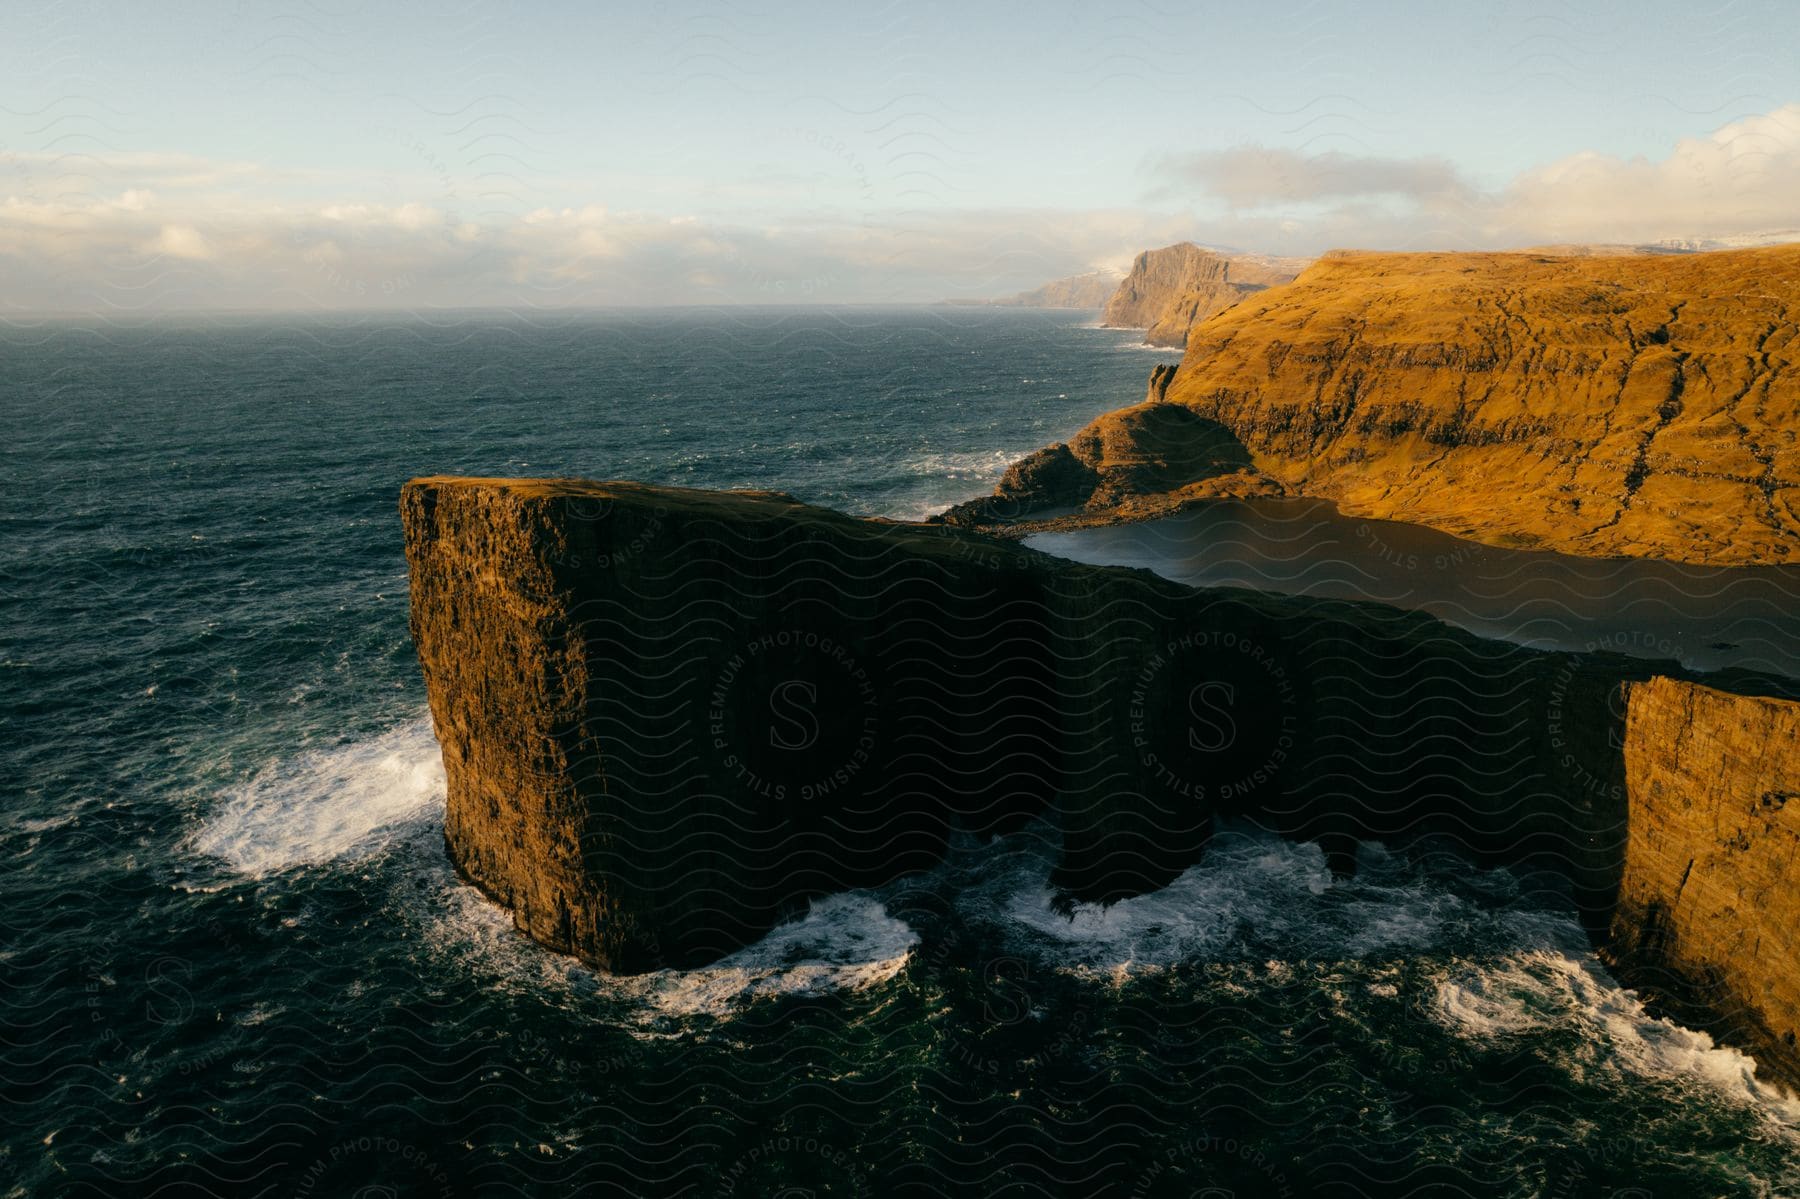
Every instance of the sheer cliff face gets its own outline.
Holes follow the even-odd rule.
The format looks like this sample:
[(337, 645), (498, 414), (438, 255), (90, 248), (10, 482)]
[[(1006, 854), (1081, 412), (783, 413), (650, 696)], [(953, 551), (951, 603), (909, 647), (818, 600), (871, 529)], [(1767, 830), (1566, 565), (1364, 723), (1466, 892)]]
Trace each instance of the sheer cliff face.
[(1186, 242), (1137, 255), (1131, 271), (1106, 303), (1102, 323), (1109, 327), (1144, 328), (1149, 344), (1182, 347), (1191, 327), (1257, 292), (1292, 279), (1301, 264), (1291, 260), (1265, 259), (1257, 256), (1220, 254)]
[[(1107, 899), (1160, 887), (1203, 856), (1215, 819), (1226, 816), (1321, 844), (1341, 867), (1358, 840), (1455, 846), (1476, 863), (1545, 870), (1567, 881), (1597, 937), (1609, 931), (1614, 958), (1650, 986), (1695, 997), (1719, 1034), (1789, 1069), (1800, 1008), (1800, 705), (1672, 682), (1675, 666), (1613, 655), (1547, 653), (1467, 635), (1420, 615), (1378, 605), (1181, 587), (1141, 571), (1086, 567), (951, 528), (860, 521), (767, 493), (711, 493), (581, 481), (432, 478), (409, 482), (400, 498), (411, 583), (411, 622), (449, 781), (444, 836), (455, 866), (536, 940), (619, 972), (709, 961), (757, 937), (810, 896), (878, 883), (940, 862), (954, 829), (994, 834), (1037, 819), (1062, 849), (1051, 882), (1076, 898)], [(1066, 484), (1067, 458), (1054, 454), (1037, 469)]]
[(1665, 678), (1629, 685), (1625, 742), (1629, 835), (1611, 951), (1630, 983), (1668, 994), (1726, 1041), (1755, 1048), (1760, 1059), (1788, 1082), (1800, 1085), (1800, 801), (1800, 704), (1734, 695)]
[[(1149, 405), (1164, 401), (1221, 427), (1241, 443), (1255, 468), (1243, 477), (1261, 490), (1331, 498), (1345, 513), (1416, 522), (1479, 541), (1597, 556), (1648, 556), (1719, 566), (1800, 561), (1800, 246), (1677, 256), (1563, 257), (1517, 254), (1364, 254), (1328, 256), (1285, 287), (1252, 297), (1196, 327), (1174, 377), (1155, 380)], [(1158, 433), (1175, 422), (1147, 420), (1145, 405), (1103, 416), (1069, 444), (1102, 479), (1124, 467), (1169, 459)], [(1178, 479), (1167, 473), (1095, 493), (1088, 506), (1105, 509), (1126, 493), (1140, 512), (1215, 493), (1219, 486), (1182, 490), (1215, 474)]]
[(1109, 898), (1162, 886), (1201, 855), (1215, 816), (1226, 814), (1342, 849), (1354, 838), (1450, 837), (1483, 862), (1533, 861), (1572, 876), (1597, 907), (1611, 892), (1621, 831), (1608, 697), (1620, 677), (1645, 677), (1646, 663), (1600, 655), (1549, 655), (1465, 635), (1424, 617), (1378, 606), (1185, 588), (1141, 572), (1081, 566), (953, 529), (864, 522), (771, 495), (711, 493), (557, 480), (423, 479), (406, 485), (401, 504), (411, 576), (412, 626), (448, 777), (445, 839), (457, 868), (538, 940), (616, 971), (707, 961), (755, 938), (810, 895), (873, 884), (938, 862), (953, 828), (993, 833), (1042, 816), (1062, 843), (1056, 882), (1082, 898)]

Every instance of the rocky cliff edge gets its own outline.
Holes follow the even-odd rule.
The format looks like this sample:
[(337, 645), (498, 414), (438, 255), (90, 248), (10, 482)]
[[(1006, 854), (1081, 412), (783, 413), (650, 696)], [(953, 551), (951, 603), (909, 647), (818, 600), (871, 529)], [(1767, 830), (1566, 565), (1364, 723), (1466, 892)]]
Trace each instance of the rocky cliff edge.
[[(1414, 522), (1481, 542), (1594, 556), (1641, 556), (1712, 565), (1797, 563), (1800, 555), (1800, 245), (1682, 255), (1571, 257), (1537, 254), (1335, 254), (1316, 262), (1291, 284), (1255, 295), (1195, 327), (1178, 369), (1157, 368), (1145, 402), (1101, 416), (1066, 444), (1096, 485), (1083, 496), (1065, 487), (1041, 500), (1015, 487), (951, 514), (951, 520), (983, 525), (1074, 507), (1094, 518), (1152, 516), (1221, 494), (1290, 494), (1330, 499), (1346, 514)], [(1223, 450), (1193, 451), (1200, 439)]]
[(1554, 654), (1472, 637), (1423, 616), (1375, 605), (1182, 587), (1141, 571), (1083, 566), (956, 529), (857, 520), (768, 493), (714, 493), (584, 481), (429, 478), (406, 485), (400, 503), (411, 577), (411, 622), (449, 781), (444, 838), (456, 868), (540, 942), (619, 972), (707, 962), (755, 938), (817, 894), (874, 884), (939, 862), (951, 837), (1040, 827), (1061, 846), (1051, 883), (1072, 899), (1104, 900), (1161, 886), (1203, 855), (1215, 821), (1229, 818), (1323, 844), (1337, 869), (1352, 869), (1357, 841), (1428, 842), (1566, 893), (1622, 963), (1688, 984), (1723, 1039), (1749, 1045), (1777, 1070), (1791, 1069), (1799, 980), (1793, 940), (1800, 883), (1798, 705), (1692, 685), (1674, 665), (1606, 654)]

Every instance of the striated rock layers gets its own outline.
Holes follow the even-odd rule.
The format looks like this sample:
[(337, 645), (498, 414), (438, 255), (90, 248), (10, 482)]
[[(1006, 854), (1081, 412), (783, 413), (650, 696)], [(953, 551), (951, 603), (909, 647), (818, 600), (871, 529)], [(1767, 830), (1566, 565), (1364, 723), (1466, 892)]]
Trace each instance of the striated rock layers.
[(1735, 695), (1664, 677), (1629, 685), (1624, 751), (1629, 803), (1627, 847), (1610, 954), (1626, 980), (1670, 999), (1690, 1021), (1709, 1027), (1719, 1039), (1751, 1047), (1790, 1082), (1800, 1083), (1800, 796), (1800, 704)]
[[(1526, 254), (1338, 254), (1322, 259), (1287, 286), (1254, 296), (1196, 327), (1177, 371), (1158, 370), (1145, 403), (1101, 416), (1067, 445), (1096, 479), (1095, 490), (1076, 502), (1064, 490), (1041, 505), (1025, 494), (1006, 495), (1003, 516), (1074, 505), (1095, 514), (1152, 515), (1219, 494), (1296, 494), (1331, 499), (1347, 514), (1415, 522), (1482, 542), (1597, 556), (1647, 556), (1711, 565), (1800, 563), (1800, 245), (1687, 255), (1560, 257)], [(1200, 428), (1236, 441), (1242, 461), (1190, 452)]]
[(1293, 279), (1305, 261), (1212, 251), (1186, 242), (1138, 254), (1129, 273), (1105, 303), (1102, 323), (1109, 327), (1144, 328), (1149, 344), (1182, 347), (1192, 326), (1258, 292)]

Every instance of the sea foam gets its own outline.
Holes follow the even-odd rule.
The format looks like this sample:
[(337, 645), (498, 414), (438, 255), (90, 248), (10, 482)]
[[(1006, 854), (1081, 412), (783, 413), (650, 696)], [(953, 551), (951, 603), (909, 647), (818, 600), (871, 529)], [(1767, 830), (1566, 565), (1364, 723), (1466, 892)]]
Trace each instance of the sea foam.
[[(730, 1020), (758, 1001), (786, 998), (812, 998), (863, 990), (891, 980), (905, 968), (920, 938), (911, 926), (891, 914), (877, 894), (861, 891), (818, 897), (803, 917), (776, 927), (759, 940), (711, 964), (691, 969), (662, 969), (639, 975), (612, 975), (588, 967), (575, 958), (545, 948), (515, 932), (508, 914), (473, 888), (450, 875), (446, 864), (439, 876), (444, 887), (431, 902), (441, 907), (436, 917), (425, 922), (424, 946), (428, 954), (459, 959), (463, 973), (484, 978), (487, 987), (550, 996), (572, 1008), (596, 996), (625, 1006), (627, 1030), (642, 1040), (679, 1036), (699, 1019)], [(597, 1009), (615, 1018), (620, 1009), (608, 1006)], [(421, 893), (407, 887), (408, 903)]]
[(188, 843), (195, 852), (221, 860), (238, 873), (255, 876), (379, 852), (413, 824), (442, 815), (446, 786), (440, 751), (428, 716), (422, 716), (372, 737), (305, 752), (269, 765), (231, 792), (210, 812)]
[(766, 998), (819, 996), (845, 990), (858, 991), (890, 980), (904, 968), (920, 936), (905, 922), (891, 915), (881, 901), (865, 892), (830, 895), (814, 901), (805, 917), (777, 927), (760, 940), (710, 966), (689, 970), (665, 970), (617, 982), (661, 1016), (728, 1016), (749, 1002)]
[(1620, 986), (1591, 956), (1566, 954), (1552, 950), (1531, 950), (1457, 968), (1438, 981), (1433, 1008), (1435, 1017), (1455, 1034), (1480, 1043), (1539, 1035), (1558, 1029), (1578, 1032), (1582, 1043), (1605, 1049), (1595, 1057), (1600, 1068), (1651, 1078), (1672, 1078), (1697, 1083), (1722, 1096), (1748, 1104), (1781, 1124), (1800, 1128), (1800, 1103), (1758, 1079), (1755, 1060), (1738, 1050), (1716, 1044), (1709, 1035), (1649, 1014), (1636, 993)]

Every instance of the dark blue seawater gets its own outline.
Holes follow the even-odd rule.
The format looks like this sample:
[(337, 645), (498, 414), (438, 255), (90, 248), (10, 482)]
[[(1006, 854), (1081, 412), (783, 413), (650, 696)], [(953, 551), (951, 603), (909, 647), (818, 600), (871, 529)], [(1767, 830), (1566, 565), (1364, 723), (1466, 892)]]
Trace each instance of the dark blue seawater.
[(1364, 847), (1354, 880), (1334, 879), (1317, 848), (1230, 833), (1168, 890), (1065, 918), (1049, 909), (1048, 852), (1033, 832), (959, 851), (932, 874), (818, 902), (805, 918), (709, 969), (614, 980), (533, 946), (451, 873), (441, 850), (442, 777), (408, 633), (396, 490), (415, 473), (576, 474), (712, 487), (770, 487), (859, 513), (915, 516), (986, 491), (1008, 461), (1139, 395), (1153, 356), (1082, 314), (946, 309), (177, 320), (143, 324), (48, 323), (0, 330), (0, 963), (1, 1194), (222, 1195), (1093, 1193), (1124, 1195), (1780, 1195), (1800, 1190), (1800, 1107), (1757, 1084), (1749, 1059), (1648, 1014), (1597, 965), (1570, 913), (1513, 878)]

